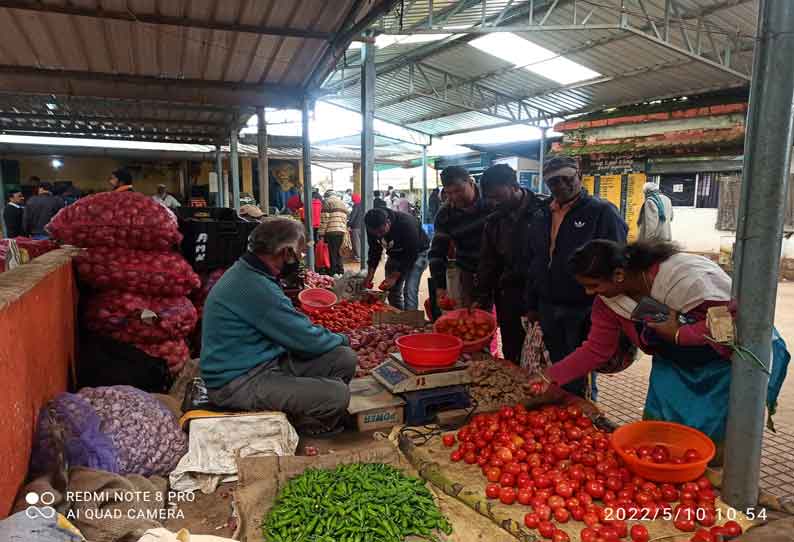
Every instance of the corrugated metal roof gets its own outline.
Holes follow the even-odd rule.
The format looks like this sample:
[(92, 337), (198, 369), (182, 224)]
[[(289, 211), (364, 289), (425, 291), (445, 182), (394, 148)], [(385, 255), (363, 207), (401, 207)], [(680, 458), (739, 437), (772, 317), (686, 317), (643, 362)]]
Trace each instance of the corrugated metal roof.
[[(245, 119), (253, 106), (299, 107), (306, 87), (333, 65), (340, 45), (347, 46), (351, 27), (368, 22), (367, 16), (394, 4), (394, 0), (359, 1), (351, 0), (95, 0), (0, 0), (0, 92), (12, 95), (18, 102), (10, 105), (8, 96), (0, 97), (0, 111), (17, 114), (16, 118), (1, 117), (0, 130), (18, 133), (54, 133), (98, 137), (126, 137), (125, 132), (147, 132), (146, 139), (208, 142), (229, 135), (234, 112)], [(69, 110), (74, 117), (92, 117), (91, 123), (47, 118), (46, 103), (71, 101), (71, 97), (85, 97), (82, 110)], [(197, 130), (197, 122), (210, 119), (225, 124), (212, 130)], [(192, 106), (175, 112), (169, 111), (174, 103)], [(29, 96), (27, 106), (19, 107), (20, 96)], [(152, 115), (164, 120), (136, 122), (136, 118), (149, 119)], [(193, 122), (193, 130), (185, 130), (183, 124)], [(227, 111), (217, 115), (217, 107)], [(170, 136), (162, 126), (170, 126)]]
[[(506, 124), (512, 121), (527, 122), (528, 114), (516, 119), (519, 99), (524, 107), (541, 109), (540, 116), (570, 115), (631, 103), (747, 85), (751, 64), (759, 0), (676, 0), (667, 43), (657, 37), (665, 38), (665, 0), (643, 0), (646, 14), (638, 2), (626, 2), (622, 13), (618, 1), (533, 0), (535, 31), (518, 31), (528, 25), (530, 0), (436, 0), (432, 2), (404, 2), (404, 10), (397, 9), (373, 27), (384, 32), (458, 32), (434, 43), (399, 44), (376, 50), (376, 117), (435, 135)], [(465, 27), (498, 24), (507, 25), (518, 35), (603, 75), (594, 80), (564, 86), (466, 44), (478, 35), (462, 35)], [(330, 101), (357, 108), (359, 104), (359, 53), (352, 50), (347, 56), (344, 77), (347, 82), (344, 94), (327, 97)], [(325, 84), (330, 90), (338, 90), (342, 77), (341, 64)], [(414, 70), (412, 79), (407, 64), (429, 67), (420, 77)], [(722, 66), (726, 46), (730, 45), (730, 66)], [(544, 26), (557, 26), (555, 30), (536, 28), (543, 21)], [(471, 90), (472, 84), (486, 92), (481, 95)], [(584, 20), (597, 28), (580, 28)], [(690, 45), (702, 58), (689, 54)], [(504, 102), (515, 104), (510, 111)], [(432, 4), (433, 20), (428, 20)]]

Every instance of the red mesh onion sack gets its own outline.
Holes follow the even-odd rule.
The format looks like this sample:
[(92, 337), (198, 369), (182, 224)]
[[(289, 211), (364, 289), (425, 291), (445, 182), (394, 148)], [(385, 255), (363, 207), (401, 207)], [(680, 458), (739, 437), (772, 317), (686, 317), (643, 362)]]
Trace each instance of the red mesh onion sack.
[(197, 312), (190, 300), (184, 296), (174, 297), (153, 297), (111, 290), (89, 296), (86, 302), (83, 317), (84, 324), (88, 330), (108, 336), (122, 342), (133, 344), (149, 344), (172, 340), (181, 339), (190, 334), (197, 321)]
[(208, 274), (202, 275), (200, 278), (201, 285), (199, 289), (195, 290), (191, 298), (198, 311), (200, 318), (202, 314), (204, 305), (211, 289), (224, 273), (227, 270), (224, 268), (214, 270)]
[(85, 197), (62, 209), (55, 215), (46, 228), (52, 237), (67, 243), (82, 247), (108, 247), (166, 251), (181, 241), (182, 236), (179, 232), (175, 215), (166, 208), (145, 195), (135, 192), (106, 192)]
[(134, 346), (151, 356), (165, 360), (170, 373), (175, 375), (181, 371), (185, 364), (190, 358), (190, 353), (188, 345), (184, 339), (178, 340), (169, 340), (158, 343), (149, 344), (145, 343), (136, 343)]
[(119, 248), (96, 247), (84, 250), (76, 258), (79, 277), (85, 283), (99, 290), (114, 289), (134, 293), (165, 297), (184, 296), (200, 286), (200, 279), (188, 263), (178, 252), (152, 252)]

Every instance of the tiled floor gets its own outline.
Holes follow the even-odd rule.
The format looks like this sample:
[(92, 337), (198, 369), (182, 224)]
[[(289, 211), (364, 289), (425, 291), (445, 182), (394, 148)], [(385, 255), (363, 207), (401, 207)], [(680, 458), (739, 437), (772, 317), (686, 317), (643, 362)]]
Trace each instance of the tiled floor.
[[(600, 378), (598, 403), (610, 419), (618, 423), (627, 423), (641, 419), (644, 401), (647, 391), (647, 384), (650, 362), (646, 357), (621, 374)], [(764, 490), (779, 497), (794, 496), (794, 425), (794, 421), (778, 414), (775, 418), (777, 433), (766, 430), (764, 437), (764, 444), (762, 454), (761, 485)], [(791, 399), (791, 392), (787, 397)]]

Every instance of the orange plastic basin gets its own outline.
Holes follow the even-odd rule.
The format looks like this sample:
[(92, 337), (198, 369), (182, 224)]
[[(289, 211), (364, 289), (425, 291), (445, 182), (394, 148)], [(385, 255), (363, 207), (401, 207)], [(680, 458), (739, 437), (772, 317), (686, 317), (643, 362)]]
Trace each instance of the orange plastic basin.
[(408, 335), (398, 338), (396, 342), (404, 361), (410, 365), (423, 368), (434, 367), (444, 367), (453, 365), (459, 359), (463, 346), (463, 341), (451, 335), (432, 333), (421, 333)]
[[(619, 427), (612, 435), (611, 442), (615, 450), (634, 474), (656, 482), (681, 483), (692, 481), (702, 476), (716, 452), (716, 446), (709, 437), (700, 431), (678, 423), (657, 421), (641, 421)], [(634, 455), (625, 452), (623, 448), (636, 448), (642, 446), (655, 446), (657, 445), (666, 446), (673, 457), (682, 456), (687, 449), (696, 449), (702, 459), (697, 461), (678, 465), (666, 463), (658, 464), (641, 460)]]
[(337, 295), (328, 290), (321, 288), (309, 288), (301, 291), (298, 295), (298, 299), (303, 309), (308, 312), (320, 312), (333, 306), (338, 300)]
[(496, 320), (492, 314), (488, 312), (478, 309), (474, 309), (471, 313), (468, 309), (459, 309), (445, 312), (442, 316), (438, 318), (434, 324), (434, 332), (439, 333), (439, 323), (448, 320), (458, 320), (464, 318), (471, 318), (477, 323), (488, 323), (490, 327), (490, 333), (486, 336), (480, 339), (473, 341), (463, 341), (463, 352), (477, 352), (489, 345), (496, 330), (497, 325)]

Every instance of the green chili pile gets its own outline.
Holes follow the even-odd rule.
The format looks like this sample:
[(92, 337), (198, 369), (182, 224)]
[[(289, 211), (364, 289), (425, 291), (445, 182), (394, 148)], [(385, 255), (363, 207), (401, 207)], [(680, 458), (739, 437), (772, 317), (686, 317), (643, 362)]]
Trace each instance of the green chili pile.
[(452, 531), (451, 523), (440, 513), (430, 492), (421, 480), (406, 476), (393, 467), (383, 464), (351, 464), (338, 466), (335, 470), (310, 469), (289, 481), (280, 493), (273, 507), (265, 518), (262, 528), (265, 539), (270, 542), (399, 542), (411, 535), (437, 541), (439, 531), (449, 535)]

